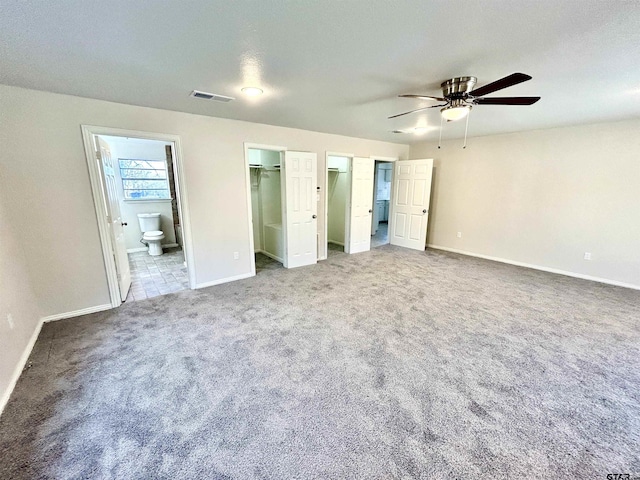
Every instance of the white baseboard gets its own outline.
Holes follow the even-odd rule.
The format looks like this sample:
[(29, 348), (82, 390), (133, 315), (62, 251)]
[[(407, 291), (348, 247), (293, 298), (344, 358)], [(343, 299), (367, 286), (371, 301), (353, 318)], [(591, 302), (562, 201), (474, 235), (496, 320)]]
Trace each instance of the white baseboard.
[[(127, 253), (132, 253), (143, 252), (148, 250), (148, 247), (136, 247), (138, 248), (133, 248), (127, 249)], [(172, 248), (177, 247), (180, 245), (177, 243), (170, 243), (168, 244), (162, 244), (163, 249), (164, 248)]]
[(259, 253), (265, 254), (264, 255), (269, 257), (281, 263), (283, 263), (283, 259), (269, 252), (263, 250)]
[(0, 399), (0, 415), (1, 415), (19, 378), (23, 371), (43, 326), (47, 322), (70, 318), (97, 312), (106, 310), (112, 308), (111, 304), (104, 304), (70, 312), (42, 317), (38, 322), (34, 330), (26, 347), (25, 348), (15, 369), (8, 387)]
[(84, 315), (98, 312), (106, 310), (113, 308), (111, 304), (105, 304), (69, 312), (47, 316), (42, 318), (42, 322), (46, 323), (47, 322), (70, 318)]
[(8, 402), (13, 391), (26, 365), (30, 355), (36, 342), (44, 322), (41, 318), (37, 324), (15, 368), (9, 384), (6, 390), (2, 393), (2, 397), (0, 399), (0, 416)]
[(617, 286), (628, 288), (636, 290), (640, 290), (640, 285), (636, 285), (618, 281), (576, 273), (548, 267), (525, 263), (497, 257), (490, 256), (462, 250), (431, 244), (427, 244), (427, 247), (431, 248), (465, 255), (484, 259), (533, 269), (592, 281)]
[(260, 249), (256, 249), (255, 248), (254, 253), (260, 253), (273, 259), (281, 263), (283, 263), (283, 259), (274, 255), (269, 252), (265, 250)]
[(221, 284), (231, 282), (248, 278), (254, 276), (251, 272), (243, 274), (212, 281), (198, 284), (195, 285), (195, 289), (204, 288)]

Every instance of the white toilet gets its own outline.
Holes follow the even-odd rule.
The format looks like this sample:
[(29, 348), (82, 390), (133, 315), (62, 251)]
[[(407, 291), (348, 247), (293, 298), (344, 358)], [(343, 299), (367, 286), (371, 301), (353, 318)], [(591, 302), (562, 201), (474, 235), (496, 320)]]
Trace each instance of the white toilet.
[(138, 217), (140, 228), (143, 234), (141, 242), (148, 244), (148, 253), (153, 256), (162, 255), (163, 251), (162, 250), (161, 242), (165, 237), (160, 227), (161, 223), (161, 217), (160, 213), (143, 213), (137, 215)]

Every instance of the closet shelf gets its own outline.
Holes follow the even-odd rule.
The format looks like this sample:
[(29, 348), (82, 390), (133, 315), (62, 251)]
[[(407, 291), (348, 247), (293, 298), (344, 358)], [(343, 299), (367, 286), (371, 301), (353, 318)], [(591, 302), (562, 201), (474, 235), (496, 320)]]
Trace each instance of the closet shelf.
[(257, 169), (261, 169), (265, 167), (264, 166), (255, 164), (251, 164), (250, 163), (249, 168)]
[(334, 172), (339, 173), (339, 169), (337, 168), (328, 168), (329, 173), (330, 172)]

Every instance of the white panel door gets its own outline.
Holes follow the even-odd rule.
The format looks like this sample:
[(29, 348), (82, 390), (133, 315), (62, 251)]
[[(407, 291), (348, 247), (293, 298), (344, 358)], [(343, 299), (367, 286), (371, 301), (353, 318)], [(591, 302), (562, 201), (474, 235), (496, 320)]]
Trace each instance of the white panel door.
[(389, 234), (390, 244), (420, 250), (424, 250), (426, 246), (426, 240), (429, 208), (433, 161), (433, 159), (424, 159), (422, 160), (409, 160), (397, 161), (395, 167), (395, 182), (392, 201), (392, 221)]
[(283, 203), (285, 207), (283, 212), (285, 244), (285, 255), (283, 264), (287, 268), (293, 268), (317, 263), (317, 157), (315, 153), (286, 151), (282, 168), (284, 174)]
[(370, 158), (355, 157), (352, 161), (350, 215), (349, 219), (350, 223), (348, 245), (347, 253), (352, 254), (370, 250), (373, 206), (374, 170), (374, 160)]
[(104, 199), (108, 218), (107, 219), (111, 236), (112, 250), (115, 259), (116, 269), (120, 292), (121, 302), (126, 299), (131, 283), (131, 276), (124, 235), (124, 224), (121, 216), (118, 197), (117, 180), (114, 163), (112, 159), (109, 146), (101, 137), (96, 137), (96, 151), (99, 167), (102, 174)]

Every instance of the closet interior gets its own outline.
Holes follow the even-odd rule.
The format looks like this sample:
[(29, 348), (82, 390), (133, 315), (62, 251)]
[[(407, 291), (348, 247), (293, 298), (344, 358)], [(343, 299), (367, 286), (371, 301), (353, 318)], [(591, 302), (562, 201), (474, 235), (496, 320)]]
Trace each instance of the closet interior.
[(284, 239), (282, 225), (282, 195), (280, 166), (282, 161), (281, 152), (275, 151), (249, 148), (248, 155), (250, 172), (252, 216), (255, 253), (262, 253), (282, 263), (284, 256)]
[(327, 156), (327, 194), (328, 198), (327, 207), (327, 238), (328, 244), (333, 244), (341, 247), (344, 252), (346, 237), (347, 211), (350, 183), (349, 172), (350, 158), (339, 156)]

